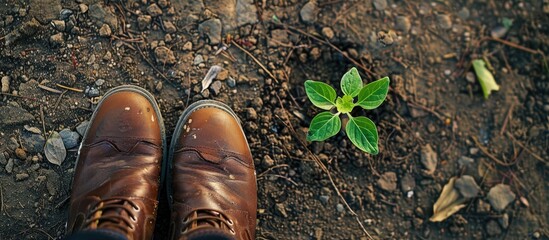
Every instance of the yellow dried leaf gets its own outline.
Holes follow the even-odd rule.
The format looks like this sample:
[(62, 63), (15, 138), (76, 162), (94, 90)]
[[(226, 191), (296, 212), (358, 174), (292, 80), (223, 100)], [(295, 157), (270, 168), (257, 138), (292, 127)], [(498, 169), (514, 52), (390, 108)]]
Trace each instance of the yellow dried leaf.
[(433, 216), (429, 220), (433, 222), (438, 222), (443, 221), (458, 211), (462, 208), (466, 206), (465, 203), (467, 199), (462, 196), (458, 191), (458, 190), (454, 188), (456, 177), (452, 177), (449, 181), (443, 188), (442, 192), (440, 196), (433, 207)]

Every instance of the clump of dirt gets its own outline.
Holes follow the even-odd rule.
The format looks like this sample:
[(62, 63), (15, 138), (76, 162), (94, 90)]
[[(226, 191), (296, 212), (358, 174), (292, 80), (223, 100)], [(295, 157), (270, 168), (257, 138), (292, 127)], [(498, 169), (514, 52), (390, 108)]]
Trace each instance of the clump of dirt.
[[(155, 1), (49, 0), (9, 0), (0, 7), (0, 75), (2, 91), (0, 97), (0, 238), (50, 239), (64, 236), (70, 187), (80, 136), (97, 102), (108, 89), (123, 84), (138, 85), (152, 91), (160, 104), (167, 128), (172, 130), (179, 115), (190, 103), (202, 99), (216, 99), (229, 104), (240, 115), (254, 157), (258, 180), (258, 239), (367, 239), (361, 225), (375, 238), (476, 239), (507, 237), (513, 239), (548, 238), (547, 216), (549, 153), (549, 69), (546, 56), (549, 50), (549, 4), (545, 1), (390, 1), (386, 0), (344, 1), (159, 0)], [(388, 75), (391, 79), (391, 88), (386, 102), (378, 109), (366, 112), (358, 109), (352, 114), (368, 116), (378, 124), (380, 154), (374, 156), (361, 152), (341, 133), (324, 142), (305, 142), (308, 124), (318, 111), (306, 98), (302, 83), (309, 78), (337, 86), (343, 73), (356, 66), (366, 83)], [(430, 222), (434, 204), (449, 179), (470, 175), (481, 189), (477, 196), (468, 201), (465, 207), (442, 222)], [(470, 63), (475, 58), (488, 62), (500, 89), (485, 100)], [(46, 158), (44, 146), (54, 131), (59, 132), (64, 146), (56, 145), (54, 150), (66, 150), (63, 162), (53, 163)], [(206, 90), (202, 90), (202, 79), (213, 65), (223, 68)], [(159, 217), (166, 218), (169, 213), (163, 207)], [(500, 196), (510, 199), (509, 203), (496, 201)], [(157, 239), (164, 239), (162, 231), (158, 231)], [(158, 229), (165, 227), (160, 219)]]

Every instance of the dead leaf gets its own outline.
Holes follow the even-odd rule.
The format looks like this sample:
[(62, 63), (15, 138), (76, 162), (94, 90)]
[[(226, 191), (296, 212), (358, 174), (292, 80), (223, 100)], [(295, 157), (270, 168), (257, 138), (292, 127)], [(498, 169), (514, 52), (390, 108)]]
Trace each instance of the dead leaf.
[(458, 211), (467, 205), (464, 204), (468, 199), (462, 196), (456, 188), (454, 187), (455, 183), (456, 177), (452, 177), (449, 181), (443, 188), (442, 192), (440, 196), (436, 202), (433, 208), (433, 216), (429, 220), (433, 222), (439, 222), (443, 221)]
[(54, 131), (50, 137), (46, 142), (46, 144), (44, 150), (46, 157), (50, 163), (60, 166), (65, 159), (66, 157), (66, 150), (63, 143), (62, 139), (58, 132)]

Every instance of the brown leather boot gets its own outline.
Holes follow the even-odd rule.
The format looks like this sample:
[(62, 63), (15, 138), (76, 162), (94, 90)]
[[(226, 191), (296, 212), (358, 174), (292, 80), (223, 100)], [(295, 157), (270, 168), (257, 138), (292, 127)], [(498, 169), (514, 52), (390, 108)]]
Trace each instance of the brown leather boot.
[(256, 179), (252, 156), (245, 136), (235, 113), (226, 105), (216, 101), (208, 100), (203, 100), (190, 105), (181, 116), (175, 130), (171, 143), (168, 164), (169, 168), (167, 184), (172, 213), (170, 231), (170, 239), (235, 239), (250, 240), (255, 238), (257, 195)]
[(131, 86), (122, 86), (113, 89), (104, 96), (93, 114), (89, 125), (80, 147), (73, 181), (67, 232), (72, 233), (84, 230), (102, 230), (113, 231), (134, 240), (147, 239), (152, 239), (157, 211), (161, 172), (165, 146), (165, 134), (163, 122), (158, 106), (152, 95), (142, 88)]

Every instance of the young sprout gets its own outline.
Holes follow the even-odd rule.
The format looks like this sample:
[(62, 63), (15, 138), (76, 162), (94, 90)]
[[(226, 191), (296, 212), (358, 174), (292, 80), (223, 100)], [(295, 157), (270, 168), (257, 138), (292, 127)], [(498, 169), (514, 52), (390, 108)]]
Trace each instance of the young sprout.
[[(315, 116), (311, 122), (307, 136), (307, 141), (323, 141), (337, 134), (341, 128), (341, 123), (340, 114), (346, 114), (349, 120), (346, 126), (345, 130), (348, 137), (354, 145), (363, 151), (372, 154), (378, 154), (378, 135), (376, 126), (374, 122), (368, 118), (363, 116), (353, 117), (350, 113), (357, 106), (367, 110), (375, 109), (381, 105), (385, 99), (388, 91), (390, 80), (386, 77), (370, 83), (364, 86), (361, 78), (356, 68), (352, 68), (348, 72), (344, 74), (341, 80), (341, 89), (344, 94), (342, 97), (338, 97), (334, 88), (329, 85), (322, 82), (310, 80), (305, 81), (305, 87), (306, 93), (310, 101), (316, 106), (327, 111), (322, 112)], [(334, 114), (330, 111), (335, 107), (338, 112)]]

